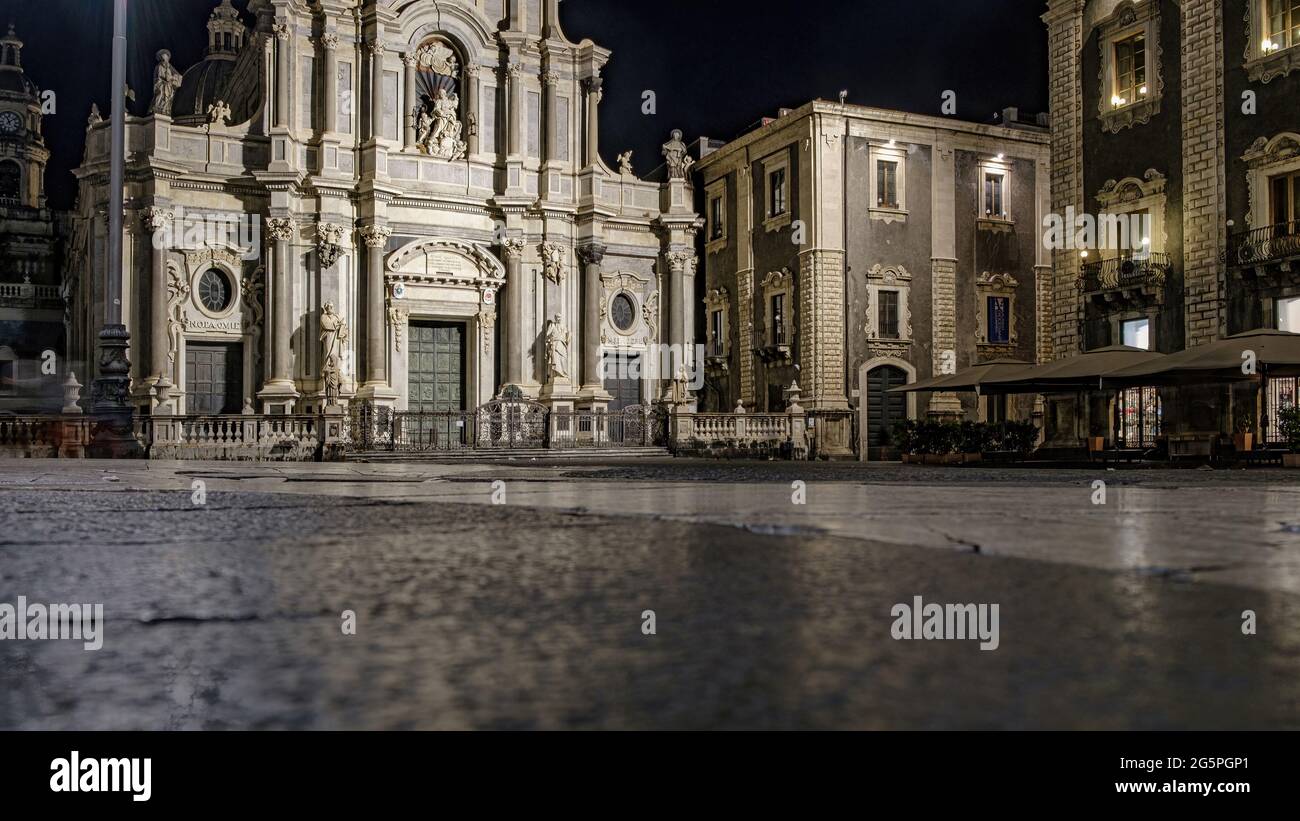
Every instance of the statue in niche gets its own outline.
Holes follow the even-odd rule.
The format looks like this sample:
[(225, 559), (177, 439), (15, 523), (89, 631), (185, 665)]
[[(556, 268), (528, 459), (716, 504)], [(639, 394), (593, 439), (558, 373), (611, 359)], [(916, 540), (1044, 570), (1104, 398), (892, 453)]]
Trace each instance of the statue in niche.
[(322, 373), (326, 400), (331, 404), (337, 403), (341, 390), (343, 354), (343, 346), (349, 337), (346, 322), (336, 313), (333, 303), (326, 303), (322, 308), (320, 320), (320, 339), (323, 349), (323, 360)]
[(171, 55), (168, 50), (164, 49), (157, 52), (157, 64), (154, 83), (154, 94), (149, 111), (155, 114), (171, 115), (175, 95), (182, 83), (182, 76), (171, 63)]
[(568, 365), (570, 334), (562, 321), (561, 317), (557, 315), (547, 323), (546, 334), (549, 373), (553, 378), (565, 380), (569, 378)]
[(426, 154), (438, 158), (452, 161), (465, 158), (467, 144), (461, 139), (463, 127), (459, 119), (459, 99), (457, 95), (449, 92), (444, 88), (439, 88), (434, 98), (423, 106), (417, 117), (417, 141)]

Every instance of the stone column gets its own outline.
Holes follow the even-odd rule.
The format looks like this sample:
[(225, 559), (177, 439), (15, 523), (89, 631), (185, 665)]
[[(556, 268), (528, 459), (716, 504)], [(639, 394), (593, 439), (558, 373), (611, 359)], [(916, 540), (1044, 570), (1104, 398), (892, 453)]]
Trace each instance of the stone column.
[(370, 225), (361, 229), (361, 236), (367, 248), (366, 310), (367, 316), (367, 386), (373, 388), (387, 388), (385, 290), (383, 263), (385, 248), (392, 229), (384, 225)]
[(583, 306), (581, 335), (582, 345), (582, 386), (593, 387), (603, 392), (603, 382), (600, 376), (601, 350), (601, 322), (600, 309), (603, 292), (601, 267), (607, 248), (603, 245), (595, 243), (577, 248), (578, 256), (584, 267), (583, 290)]
[[(694, 258), (693, 253), (685, 251), (670, 252), (666, 258), (670, 272), (669, 293), (669, 315), (668, 324), (670, 346), (679, 346), (685, 358), (685, 347), (688, 343), (688, 330), (686, 326), (686, 307), (689, 296), (686, 291), (687, 285), (687, 270)], [(676, 377), (676, 369), (685, 363), (686, 359), (673, 363), (673, 373), (660, 375), (670, 380)]]
[(512, 62), (508, 67), (509, 100), (508, 111), (508, 155), (513, 158), (519, 157), (522, 153), (522, 129), (525, 112), (523, 102), (523, 87), (522, 64)]
[(520, 238), (506, 238), (502, 246), (502, 251), (505, 257), (507, 278), (506, 289), (506, 352), (504, 368), (505, 384), (522, 385), (525, 373), (524, 367), (525, 361), (527, 330), (524, 326), (524, 307), (527, 296), (522, 267), (524, 240)]
[(417, 104), (416, 87), (417, 83), (416, 58), (415, 53), (407, 53), (402, 59), (405, 71), (404, 84), (404, 109), (402, 117), (405, 124), (404, 131), (404, 148), (408, 151), (415, 150), (417, 138), (416, 108)]
[(168, 303), (168, 287), (166, 262), (167, 250), (161, 236), (174, 218), (173, 210), (164, 208), (150, 208), (145, 211), (144, 221), (147, 232), (152, 235), (151, 274), (150, 352), (149, 376), (159, 381), (166, 380), (170, 381), (168, 364), (169, 342), (169, 331), (167, 311)]
[(553, 70), (549, 70), (542, 76), (545, 92), (545, 109), (546, 113), (545, 130), (545, 161), (550, 162), (558, 161), (558, 99), (557, 88), (559, 81), (559, 74)]
[(386, 52), (386, 47), (381, 38), (382, 34), (377, 34), (375, 39), (368, 44), (372, 55), (371, 62), (371, 139), (377, 142), (383, 132), (383, 103), (384, 56)]
[(324, 34), (321, 39), (324, 50), (323, 77), (324, 81), (323, 89), (324, 101), (324, 124), (323, 131), (327, 133), (337, 132), (337, 55), (338, 37), (336, 33), (331, 31)]
[(292, 332), (291, 272), (289, 262), (289, 243), (292, 238), (294, 223), (291, 218), (271, 218), (266, 221), (268, 235), (273, 243), (273, 263), (274, 269), (273, 292), (273, 320), (271, 377), (270, 381), (278, 385), (292, 384), (290, 357), (290, 339)]
[(467, 121), (467, 154), (472, 157), (480, 152), (480, 131), (482, 127), (480, 120), (480, 79), (481, 69), (477, 64), (468, 64), (464, 66)]
[(290, 24), (283, 22), (276, 22), (273, 27), (276, 44), (276, 73), (275, 82), (276, 104), (274, 127), (286, 129), (290, 127), (290, 99), (291, 69), (289, 43), (291, 31)]
[[(932, 326), (932, 375), (942, 374), (947, 356), (952, 357), (953, 374), (957, 370), (957, 301), (956, 180), (955, 149), (950, 143), (943, 142), (935, 146), (933, 157), (932, 192), (932, 285), (931, 294)], [(931, 395), (929, 413), (942, 416), (959, 416), (962, 411), (960, 399), (951, 391)]]
[(584, 81), (584, 87), (587, 93), (587, 122), (586, 167), (597, 165), (599, 156), (599, 139), (598, 108), (603, 96), (603, 79), (597, 75)]

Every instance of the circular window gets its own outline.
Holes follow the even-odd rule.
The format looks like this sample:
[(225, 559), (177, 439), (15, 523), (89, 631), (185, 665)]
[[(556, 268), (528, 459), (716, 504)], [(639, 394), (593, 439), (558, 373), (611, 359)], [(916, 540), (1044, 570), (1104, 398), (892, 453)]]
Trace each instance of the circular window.
[(198, 298), (204, 308), (213, 313), (221, 313), (229, 308), (233, 300), (233, 290), (229, 280), (224, 273), (211, 268), (204, 273), (200, 279), (198, 287)]
[(614, 325), (620, 332), (630, 332), (636, 324), (636, 314), (635, 305), (631, 297), (625, 293), (620, 293), (614, 297), (611, 306), (611, 317)]

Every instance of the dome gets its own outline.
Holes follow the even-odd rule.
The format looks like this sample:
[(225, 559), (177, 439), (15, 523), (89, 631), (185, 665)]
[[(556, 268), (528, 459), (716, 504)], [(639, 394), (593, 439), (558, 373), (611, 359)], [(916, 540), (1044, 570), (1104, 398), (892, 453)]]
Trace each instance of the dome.
[(20, 70), (0, 70), (0, 92), (5, 92), (18, 94), (34, 99), (38, 97), (39, 93), (34, 83)]
[(172, 110), (172, 117), (178, 121), (183, 122), (197, 118), (202, 122), (206, 122), (208, 107), (222, 98), (226, 88), (227, 82), (235, 67), (235, 63), (227, 58), (210, 58), (196, 64), (184, 72), (181, 85), (175, 95)]

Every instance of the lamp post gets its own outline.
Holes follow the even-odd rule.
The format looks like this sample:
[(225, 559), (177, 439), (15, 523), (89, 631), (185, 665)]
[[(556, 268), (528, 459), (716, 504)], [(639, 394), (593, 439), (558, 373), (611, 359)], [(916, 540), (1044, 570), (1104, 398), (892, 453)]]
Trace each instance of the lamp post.
[(97, 418), (95, 437), (89, 454), (97, 459), (137, 455), (139, 446), (134, 437), (131, 406), (129, 402), (130, 366), (128, 355), (130, 336), (122, 321), (122, 281), (126, 99), (127, 0), (114, 0), (111, 84), (111, 155), (104, 323), (99, 335), (100, 351), (97, 376), (92, 387), (92, 411)]

